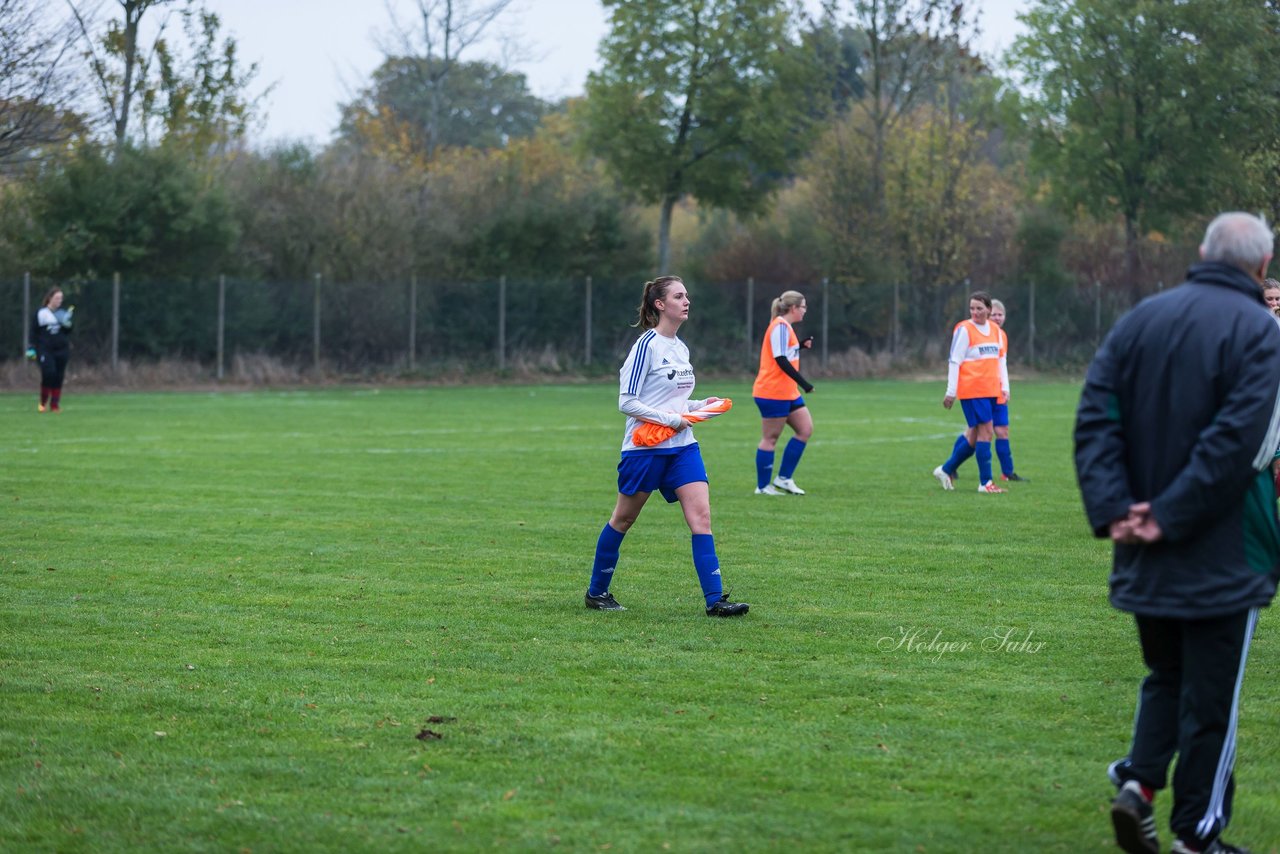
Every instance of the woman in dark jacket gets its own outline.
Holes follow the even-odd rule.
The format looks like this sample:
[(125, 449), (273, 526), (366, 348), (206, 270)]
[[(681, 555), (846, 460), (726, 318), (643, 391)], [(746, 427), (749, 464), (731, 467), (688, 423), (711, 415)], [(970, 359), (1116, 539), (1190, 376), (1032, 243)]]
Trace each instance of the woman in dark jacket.
[(70, 333), (74, 307), (62, 309), (64, 294), (60, 287), (54, 286), (46, 294), (40, 308), (33, 319), (32, 332), (33, 353), (28, 353), (37, 360), (41, 371), (41, 387), (38, 411), (60, 411), (61, 391), (69, 358), (70, 347), (68, 337)]

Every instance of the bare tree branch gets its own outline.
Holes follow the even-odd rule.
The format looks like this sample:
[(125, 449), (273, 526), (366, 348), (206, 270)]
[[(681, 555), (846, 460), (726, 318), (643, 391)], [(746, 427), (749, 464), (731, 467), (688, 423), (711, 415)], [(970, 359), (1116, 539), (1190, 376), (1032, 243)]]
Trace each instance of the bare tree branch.
[(38, 157), (43, 149), (62, 142), (71, 135), (75, 118), (70, 113), (70, 105), (73, 99), (67, 57), (75, 36), (66, 21), (50, 21), (47, 9), (39, 8), (34, 0), (0, 0), (0, 166), (7, 165), (20, 158)]

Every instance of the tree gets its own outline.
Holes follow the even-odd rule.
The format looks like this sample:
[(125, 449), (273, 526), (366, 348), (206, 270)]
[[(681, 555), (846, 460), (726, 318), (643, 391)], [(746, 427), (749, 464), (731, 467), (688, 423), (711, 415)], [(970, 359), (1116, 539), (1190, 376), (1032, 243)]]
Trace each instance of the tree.
[(1255, 0), (1186, 0), (1177, 4), (1153, 0), (1039, 0), (1023, 18), (1029, 31), (1015, 42), (1011, 57), (1032, 90), (1025, 112), (1032, 132), (1032, 161), (1049, 179), (1054, 199), (1066, 210), (1081, 210), (1101, 220), (1118, 215), (1124, 226), (1126, 284), (1131, 290), (1140, 286), (1139, 241), (1147, 231), (1169, 228), (1183, 218), (1208, 214), (1214, 204), (1238, 195), (1244, 181), (1243, 157), (1261, 133), (1273, 134), (1275, 109), (1264, 98), (1275, 85), (1262, 74), (1275, 50), (1273, 13)]
[[(1260, 210), (1270, 223), (1280, 222), (1280, 139), (1274, 132), (1275, 125), (1280, 122), (1280, 52), (1272, 49), (1254, 54), (1260, 63), (1256, 78), (1260, 91), (1256, 93), (1260, 102), (1256, 107), (1250, 125), (1262, 132), (1254, 134), (1254, 144), (1245, 146), (1245, 163), (1246, 175), (1241, 202), (1234, 206), (1242, 210)], [(1264, 0), (1267, 9), (1265, 39), (1271, 45), (1280, 44), (1280, 0)]]
[(758, 212), (785, 178), (791, 161), (806, 145), (813, 118), (802, 94), (816, 90), (812, 76), (818, 72), (791, 40), (792, 20), (783, 0), (603, 0), (611, 11), (611, 28), (600, 49), (603, 68), (588, 75), (587, 94), (579, 109), (587, 149), (600, 156), (626, 189), (648, 203), (659, 203), (658, 272), (668, 270), (671, 224), (674, 206), (688, 193), (707, 205), (744, 213)]
[(216, 272), (237, 234), (226, 197), (219, 185), (209, 183), (199, 166), (177, 152), (126, 147), (109, 159), (99, 147), (85, 144), (66, 163), (39, 176), (33, 184), (31, 212), (37, 243), (31, 250), (37, 268), (59, 278), (100, 278), (116, 272), (147, 277), (191, 278)]
[(471, 64), (470, 73), (460, 73), (460, 55), (478, 41), (515, 0), (416, 0), (417, 27), (406, 26), (393, 16), (393, 39), (382, 47), (386, 60), (375, 75), (375, 84), (365, 95), (365, 114), (365, 131), (372, 129), (391, 139), (401, 136), (401, 129), (408, 130), (412, 141), (420, 143), (427, 162), (431, 162), (440, 146), (448, 144), (447, 126), (454, 126), (453, 137), (468, 135), (463, 122), (456, 121), (459, 112), (478, 106), (466, 81), (453, 81), (455, 75), (477, 81), (494, 77), (506, 88), (525, 89), (521, 75), (506, 75), (494, 66)]
[(140, 27), (142, 19), (149, 10), (169, 4), (175, 0), (116, 0), (123, 14), (123, 21), (112, 20), (100, 40), (93, 32), (92, 12), (87, 12), (73, 2), (68, 2), (78, 25), (85, 53), (100, 99), (111, 125), (117, 148), (123, 147), (128, 139), (129, 123), (133, 114), (135, 98), (146, 93), (150, 57), (140, 42)]
[[(374, 72), (373, 81), (358, 100), (344, 107), (340, 132), (343, 137), (375, 151), (406, 147), (411, 151), (422, 151), (429, 161), (440, 146), (491, 148), (502, 147), (514, 139), (531, 136), (549, 106), (528, 91), (523, 74), (506, 72), (494, 64), (482, 61), (454, 63), (446, 75), (432, 69), (444, 60), (418, 57), (389, 57)], [(422, 80), (435, 80), (431, 87), (423, 87)]]
[(246, 94), (258, 71), (256, 62), (243, 69), (239, 60), (237, 40), (229, 37), (220, 40), (221, 19), (199, 5), (188, 5), (181, 13), (187, 50), (176, 50), (166, 38), (156, 43), (157, 77), (156, 86), (146, 92), (142, 109), (150, 132), (152, 123), (167, 143), (184, 145), (197, 152), (205, 152), (243, 138), (254, 115), (258, 99), (247, 99)]
[[(854, 112), (828, 131), (806, 165), (805, 178), (817, 223), (828, 238), (832, 275), (842, 286), (870, 284), (883, 277), (895, 276), (911, 285), (904, 298), (916, 326), (932, 333), (943, 327), (946, 290), (969, 275), (988, 236), (1003, 229), (1013, 188), (1000, 176), (987, 153), (988, 131), (956, 110), (924, 104), (895, 123), (880, 163), (870, 147), (849, 147), (845, 141), (868, 131), (857, 126), (872, 121), (864, 112)], [(864, 203), (880, 168), (886, 175), (883, 207), (877, 212)], [(888, 330), (885, 302), (880, 298), (875, 316), (861, 310), (849, 314)], [(888, 254), (897, 259), (896, 268), (888, 268), (881, 256)], [(861, 301), (854, 288), (848, 288), (850, 300)]]
[(46, 10), (40, 10), (32, 0), (0, 0), (0, 166), (40, 153), (49, 146), (62, 143), (72, 135), (78, 123), (68, 107), (72, 100), (71, 83), (68, 71), (68, 54), (73, 41), (73, 33), (67, 25), (49, 21)]
[(977, 27), (958, 0), (852, 0), (852, 24), (864, 41), (861, 68), (864, 95), (852, 107), (866, 119), (847, 125), (855, 135), (841, 143), (848, 148), (864, 148), (870, 153), (869, 168), (865, 175), (865, 202), (871, 213), (864, 235), (883, 245), (888, 181), (888, 140), (918, 106), (936, 104), (941, 97), (954, 106), (958, 99), (947, 96), (946, 89), (954, 89), (963, 77), (986, 70), (968, 48)]
[(220, 18), (206, 10), (200, 0), (181, 0), (184, 41), (167, 39), (168, 18), (161, 23), (149, 48), (143, 43), (141, 22), (149, 11), (176, 4), (180, 0), (116, 0), (123, 18), (110, 20), (102, 34), (96, 34), (93, 14), (70, 2), (95, 86), (118, 150), (139, 137), (147, 145), (153, 136), (202, 149), (242, 136), (256, 106), (244, 94), (257, 72), (256, 63), (243, 70), (239, 64), (235, 39), (227, 38), (219, 42)]

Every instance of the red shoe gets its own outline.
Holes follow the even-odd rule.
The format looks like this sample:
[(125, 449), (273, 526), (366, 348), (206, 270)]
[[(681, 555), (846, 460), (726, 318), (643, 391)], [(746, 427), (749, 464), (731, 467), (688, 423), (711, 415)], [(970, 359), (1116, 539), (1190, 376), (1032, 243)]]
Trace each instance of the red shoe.
[(995, 485), (993, 481), (988, 481), (987, 483), (980, 486), (977, 490), (979, 494), (994, 494), (1005, 493), (1008, 491)]

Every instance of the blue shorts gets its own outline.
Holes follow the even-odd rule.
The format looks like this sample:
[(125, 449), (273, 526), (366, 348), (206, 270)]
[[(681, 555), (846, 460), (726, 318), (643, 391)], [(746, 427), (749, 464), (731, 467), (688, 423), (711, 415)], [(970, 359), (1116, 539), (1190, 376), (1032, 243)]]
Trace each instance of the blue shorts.
[(624, 452), (618, 467), (618, 492), (625, 495), (633, 495), (640, 492), (650, 493), (659, 489), (669, 504), (678, 501), (675, 490), (689, 483), (698, 482), (707, 482), (708, 478), (697, 442), (671, 452), (635, 451)]
[(995, 403), (993, 410), (993, 425), (1007, 427), (1009, 423), (1008, 403)]
[(791, 401), (755, 397), (754, 400), (763, 418), (786, 418), (792, 412), (806, 405), (802, 397), (798, 397)]
[(968, 427), (973, 427), (993, 421), (996, 398), (978, 398), (960, 400)]

